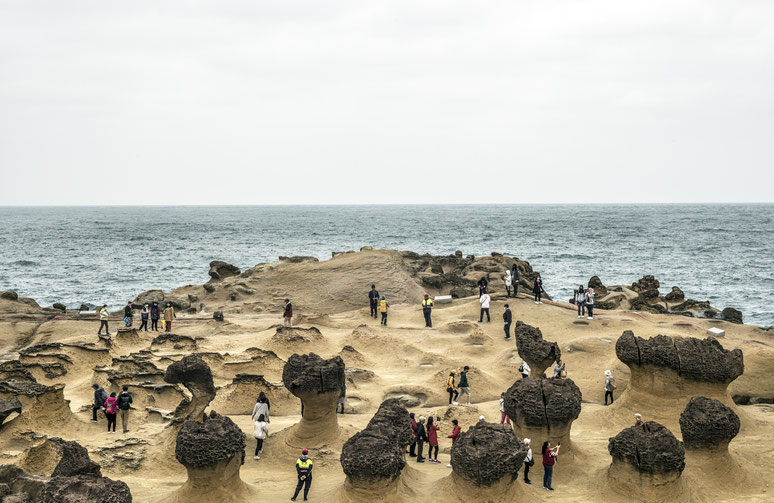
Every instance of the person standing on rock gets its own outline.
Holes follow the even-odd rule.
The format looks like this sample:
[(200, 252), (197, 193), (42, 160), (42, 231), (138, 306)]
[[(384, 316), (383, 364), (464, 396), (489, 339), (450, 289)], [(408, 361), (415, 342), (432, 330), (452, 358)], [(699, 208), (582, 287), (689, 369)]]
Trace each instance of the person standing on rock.
[(304, 448), (302, 451), (302, 456), (299, 457), (296, 463), (296, 467), (298, 478), (298, 483), (293, 496), (290, 500), (295, 501), (302, 487), (304, 488), (304, 501), (308, 500), (307, 499), (312, 480), (312, 472), (313, 464), (311, 458), (308, 457), (308, 449)]
[(504, 401), (504, 393), (501, 393), (501, 396), (499, 402), (500, 409), (501, 415), (501, 419), (500, 424), (504, 424), (506, 421), (508, 425), (511, 425), (510, 417), (506, 414), (505, 410)]
[(151, 331), (158, 331), (158, 322), (160, 318), (160, 310), (157, 302), (153, 302), (150, 310), (151, 326)]
[(511, 339), (510, 330), (511, 325), (512, 321), (512, 313), (509, 307), (509, 304), (505, 303), (504, 308), (505, 310), (503, 315), (505, 338), (503, 338), (507, 341)]
[(612, 404), (614, 400), (613, 396), (613, 392), (617, 386), (615, 381), (610, 370), (605, 370), (605, 385), (604, 383), (605, 395), (604, 399), (606, 407), (608, 404), (608, 396), (610, 399), (610, 404)]
[(566, 377), (566, 366), (564, 362), (563, 363), (561, 359), (556, 360), (556, 364), (553, 369), (553, 378), (556, 379), (562, 377)]
[(489, 311), (490, 307), (490, 301), (491, 299), (488, 293), (484, 292), (480, 297), (479, 301), (481, 306), (479, 323), (482, 323), (485, 312), (487, 317), (487, 322), (491, 322), (490, 313)]
[(527, 449), (527, 455), (524, 461), (524, 482), (527, 484), (531, 484), (531, 482), (528, 475), (530, 467), (534, 466), (534, 462), (533, 453), (531, 447), (531, 439), (525, 437), (523, 441)]
[(118, 408), (118, 412), (121, 419), (122, 425), (122, 429), (124, 434), (128, 432), (128, 425), (129, 411), (133, 402), (132, 395), (128, 391), (128, 386), (122, 386), (122, 391), (119, 395), (117, 399)]
[(285, 306), (283, 316), (284, 327), (292, 327), (293, 307), (289, 299), (285, 299)]
[(141, 324), (139, 328), (139, 332), (143, 330), (147, 332), (148, 330), (148, 325), (149, 311), (148, 304), (145, 304), (142, 309), (141, 312)]
[(108, 397), (108, 395), (106, 391), (96, 383), (91, 385), (94, 390), (94, 399), (92, 409), (93, 413), (93, 417), (91, 422), (97, 422), (97, 410), (102, 409)]
[(456, 372), (451, 371), (447, 380), (447, 386), (446, 390), (449, 394), (449, 405), (458, 405), (457, 399), (459, 394), (455, 385), (454, 381)]
[(588, 314), (587, 319), (592, 320), (593, 318), (593, 312), (595, 291), (592, 287), (587, 288), (585, 293), (586, 297), (586, 309)]
[(504, 277), (504, 281), (506, 290), (506, 297), (509, 298), (511, 297), (511, 293), (512, 279), (511, 272), (510, 270), (506, 270)]
[[(118, 412), (116, 393), (112, 392), (106, 400), (104, 404), (105, 410), (105, 414), (107, 418), (107, 429), (108, 433), (113, 433), (115, 433), (117, 412)], [(112, 427), (112, 432), (111, 431), (111, 425)]]
[(539, 274), (538, 275), (534, 282), (533, 288), (534, 300), (536, 304), (542, 304), (541, 295), (542, 297), (543, 286), (542, 279)]
[(528, 377), (531, 371), (531, 369), (528, 364), (525, 360), (522, 360), (522, 362), (519, 368), (519, 372), (521, 373), (522, 377), (523, 378), (524, 378)]
[(515, 298), (518, 296), (518, 292), (520, 277), (517, 265), (514, 262), (511, 269), (511, 278), (513, 290), (513, 297)]
[(387, 317), (389, 305), (386, 300), (386, 298), (383, 294), (379, 305), (379, 309), (381, 313), (381, 319), (380, 324), (386, 326), (387, 324)]
[(578, 319), (585, 317), (586, 297), (585, 291), (582, 284), (578, 288), (575, 292), (575, 297), (574, 297), (577, 308), (578, 314)]
[(171, 303), (168, 302), (164, 312), (165, 328), (165, 332), (171, 332), (172, 322), (176, 315), (175, 310)]
[(131, 327), (133, 323), (133, 316), (132, 303), (130, 300), (127, 305), (126, 305), (124, 309), (124, 313), (125, 317), (124, 318), (125, 326), (127, 327)]
[(641, 426), (645, 423), (643, 423), (641, 414), (637, 413), (635, 413), (634, 415), (635, 421), (635, 425), (633, 426)]
[(254, 421), (254, 436), (256, 439), (256, 447), (254, 457), (253, 459), (257, 460), (260, 459), (259, 453), (262, 453), (262, 450), (264, 439), (268, 438), (269, 432), (267, 423), (263, 414), (259, 414), (259, 416)]
[(421, 463), (425, 462), (425, 458), (422, 456), (424, 443), (428, 441), (428, 438), (424, 424), (426, 420), (425, 416), (420, 416), (419, 421), (417, 424), (417, 462)]
[(464, 393), (467, 397), (467, 405), (470, 405), (471, 396), (470, 389), (467, 377), (467, 373), (469, 370), (469, 366), (464, 366), (463, 370), (460, 373), (460, 377), (458, 387), (460, 391), (460, 394)]
[(409, 415), (411, 422), (411, 426), (413, 434), (413, 440), (410, 445), (409, 456), (412, 457), (416, 457), (417, 433), (417, 426), (418, 424), (415, 418), (415, 415), (412, 411)]
[(431, 314), (433, 306), (433, 300), (429, 298), (429, 294), (424, 294), (424, 297), (422, 301), (422, 305), (423, 313), (426, 325), (426, 327), (432, 328), (432, 321)]
[(99, 309), (99, 313), (100, 327), (98, 331), (98, 337), (101, 333), (104, 326), (106, 333), (107, 336), (110, 336), (108, 324), (109, 312), (106, 304)]
[(265, 421), (270, 424), (270, 403), (264, 392), (260, 392), (255, 405), (253, 411), (251, 415), (253, 421), (256, 422), (260, 416), (263, 416)]
[[(437, 434), (440, 429), (434, 422), (432, 416), (428, 418), (427, 428), (428, 440), (428, 457), (431, 463), (440, 463), (438, 460), (438, 451), (439, 451)], [(439, 420), (438, 416), (435, 420)]]
[(488, 286), (488, 281), (486, 277), (482, 277), (477, 283), (479, 290), (479, 294), (480, 296), (487, 292)]
[(544, 474), (543, 487), (548, 490), (553, 491), (552, 484), (552, 479), (553, 467), (554, 467), (560, 446), (559, 444), (553, 448), (550, 447), (550, 442), (546, 441), (543, 445), (541, 450), (543, 458)]
[(370, 309), (370, 314), (375, 320), (377, 317), (377, 309), (379, 301), (380, 296), (374, 284), (372, 284), (368, 295), (369, 299)]

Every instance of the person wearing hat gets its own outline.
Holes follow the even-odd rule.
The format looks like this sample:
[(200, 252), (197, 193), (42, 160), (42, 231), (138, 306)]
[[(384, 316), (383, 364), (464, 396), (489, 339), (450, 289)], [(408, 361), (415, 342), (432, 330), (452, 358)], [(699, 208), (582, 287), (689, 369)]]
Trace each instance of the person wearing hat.
[(104, 405), (108, 398), (107, 393), (99, 384), (95, 383), (91, 385), (94, 390), (94, 399), (92, 409), (93, 413), (93, 417), (91, 422), (97, 422), (97, 410), (104, 408)]
[(381, 324), (386, 326), (387, 324), (387, 316), (389, 305), (386, 300), (386, 297), (382, 294), (381, 299), (379, 306), (379, 309), (381, 313)]
[(304, 501), (308, 500), (307, 499), (312, 480), (312, 475), (313, 461), (308, 457), (309, 450), (305, 448), (302, 451), (302, 455), (297, 460), (296, 467), (298, 478), (298, 483), (293, 496), (290, 500), (295, 501), (302, 487), (304, 487)]
[(370, 314), (375, 320), (377, 317), (377, 309), (379, 302), (379, 297), (380, 299), (379, 293), (376, 289), (375, 284), (372, 284), (368, 295), (370, 307)]
[(98, 313), (100, 322), (100, 327), (98, 331), (98, 336), (101, 335), (102, 329), (104, 326), (107, 336), (110, 336), (108, 324), (109, 312), (106, 304), (100, 308)]
[(635, 426), (641, 426), (645, 423), (643, 423), (641, 414), (637, 413), (634, 414), (635, 422)]
[(174, 308), (170, 302), (168, 302), (164, 311), (165, 332), (171, 332), (172, 321), (176, 316)]
[(424, 294), (424, 297), (422, 301), (422, 307), (425, 320), (426, 326), (432, 328), (432, 322), (431, 315), (433, 304), (433, 300), (429, 298), (429, 294)]
[(608, 404), (608, 396), (610, 399), (610, 403), (612, 404), (614, 399), (613, 398), (613, 392), (616, 387), (615, 379), (614, 379), (610, 370), (605, 370), (604, 375), (605, 373), (605, 382), (604, 386), (605, 392), (605, 398), (604, 398), (606, 407)]

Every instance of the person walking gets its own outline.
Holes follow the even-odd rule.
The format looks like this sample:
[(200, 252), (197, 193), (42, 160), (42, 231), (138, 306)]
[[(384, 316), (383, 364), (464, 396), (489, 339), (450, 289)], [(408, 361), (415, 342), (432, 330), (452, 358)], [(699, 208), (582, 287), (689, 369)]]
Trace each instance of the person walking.
[(558, 359), (553, 369), (553, 378), (555, 379), (563, 377), (566, 377), (566, 366), (564, 362), (560, 359)]
[(519, 368), (519, 372), (521, 373), (523, 379), (529, 376), (531, 372), (531, 369), (525, 360), (522, 360), (522, 362)]
[(150, 310), (151, 326), (151, 331), (158, 331), (158, 322), (160, 318), (160, 310), (157, 302), (153, 302)]
[(593, 314), (594, 300), (595, 292), (593, 288), (590, 287), (585, 290), (586, 300), (586, 309), (588, 314), (587, 319), (592, 320), (593, 318)]
[(302, 487), (304, 488), (304, 501), (308, 500), (308, 495), (312, 480), (312, 473), (313, 463), (311, 459), (308, 455), (308, 449), (304, 448), (301, 455), (296, 462), (296, 467), (298, 479), (298, 483), (293, 496), (290, 500), (295, 501)]
[(380, 324), (386, 326), (387, 324), (387, 317), (389, 305), (384, 295), (382, 295), (381, 300), (379, 304), (379, 308), (381, 315), (381, 319)]
[(529, 474), (529, 470), (534, 464), (534, 460), (532, 451), (531, 446), (531, 439), (525, 437), (523, 441), (528, 448), (527, 455), (524, 461), (524, 482), (527, 484), (531, 484), (528, 474)]
[(371, 289), (368, 294), (370, 309), (370, 314), (375, 320), (377, 317), (377, 310), (380, 296), (374, 284), (372, 284)]
[(506, 270), (504, 277), (504, 281), (506, 290), (506, 297), (509, 298), (511, 297), (511, 293), (512, 279), (511, 272), (510, 270)]
[(500, 424), (504, 424), (506, 421), (508, 425), (512, 425), (509, 417), (506, 413), (505, 411), (504, 400), (504, 393), (501, 393), (500, 399), (499, 402), (501, 415), (501, 419)]
[[(427, 426), (428, 444), (428, 457), (430, 462), (436, 463), (440, 463), (438, 460), (438, 451), (439, 451), (437, 434), (440, 429), (434, 422), (433, 418), (432, 416), (428, 418)], [(440, 418), (436, 416), (436, 421), (440, 421)]]
[(269, 433), (268, 427), (267, 423), (263, 414), (259, 414), (257, 418), (254, 421), (254, 437), (256, 440), (256, 447), (253, 460), (257, 460), (260, 459), (259, 453), (262, 453), (262, 449), (264, 440), (268, 437)]
[(265, 421), (270, 424), (270, 403), (268, 399), (262, 390), (259, 394), (251, 416), (252, 419), (255, 423), (258, 419), (258, 417), (263, 416)]
[(460, 396), (463, 392), (467, 397), (467, 405), (470, 405), (471, 396), (469, 383), (468, 382), (467, 373), (469, 370), (469, 366), (464, 366), (463, 370), (460, 373), (460, 377), (458, 387), (460, 391)]
[(289, 299), (285, 299), (285, 306), (283, 315), (283, 319), (284, 327), (292, 327), (293, 307)]
[(479, 290), (479, 294), (480, 296), (487, 292), (488, 288), (488, 281), (486, 277), (482, 277), (477, 283)]
[(641, 426), (645, 423), (643, 423), (641, 414), (637, 413), (635, 413), (634, 416), (635, 422), (635, 426)]
[(585, 290), (583, 286), (584, 285), (580, 285), (578, 289), (574, 291), (574, 298), (578, 313), (578, 319), (585, 317), (585, 305), (586, 299)]
[(417, 462), (421, 463), (425, 462), (425, 458), (423, 456), (423, 450), (424, 442), (428, 442), (428, 438), (424, 424), (426, 420), (425, 416), (420, 416), (419, 421), (417, 424)]
[[(116, 418), (118, 410), (117, 405), (116, 393), (112, 392), (106, 400), (104, 404), (105, 410), (105, 414), (107, 418), (107, 429), (108, 433), (113, 433), (115, 433), (116, 423)], [(111, 431), (111, 425), (112, 427), (112, 432)]]
[(106, 333), (107, 336), (110, 336), (108, 324), (109, 312), (105, 303), (99, 310), (98, 317), (99, 315), (100, 325), (98, 332), (98, 337), (101, 333), (104, 326)]
[(449, 405), (458, 405), (457, 399), (459, 395), (457, 388), (454, 381), (456, 372), (451, 371), (447, 380), (447, 386), (446, 390), (449, 394)]
[(487, 317), (487, 322), (491, 322), (490, 313), (489, 311), (490, 307), (490, 301), (491, 299), (488, 293), (484, 292), (480, 297), (479, 300), (481, 308), (480, 311), (480, 316), (479, 323), (482, 323), (485, 312)]
[(423, 313), (426, 325), (426, 327), (432, 328), (432, 321), (431, 314), (433, 306), (433, 300), (429, 298), (429, 294), (424, 294), (424, 297), (422, 301), (422, 305)]
[(93, 416), (91, 422), (97, 422), (97, 411), (103, 408), (108, 396), (107, 392), (100, 386), (96, 382), (91, 386), (94, 390), (94, 399), (92, 408)]
[(132, 303), (130, 300), (125, 307), (124, 309), (124, 313), (125, 317), (124, 316), (125, 327), (131, 327), (133, 323), (133, 312)]
[(168, 302), (164, 311), (165, 332), (171, 332), (172, 322), (175, 317), (176, 319), (176, 314), (174, 308), (170, 302)]
[(416, 457), (417, 432), (417, 422), (415, 418), (415, 415), (412, 411), (409, 415), (411, 422), (411, 427), (413, 435), (413, 439), (410, 445), (409, 454), (410, 457)]
[(514, 262), (511, 269), (511, 276), (513, 291), (513, 296), (515, 299), (518, 295), (518, 291), (520, 278), (520, 274), (517, 266)]
[(538, 275), (534, 282), (533, 288), (534, 300), (536, 304), (542, 304), (541, 295), (542, 297), (543, 286), (542, 279), (539, 274)]
[(505, 337), (503, 338), (507, 341), (511, 339), (510, 330), (511, 325), (512, 321), (512, 313), (509, 307), (509, 304), (506, 303), (504, 306), (504, 310), (503, 317)]
[[(458, 419), (454, 419), (451, 421), (453, 425), (453, 430), (451, 434), (446, 437), (452, 439), (452, 444), (453, 446), (461, 432), (461, 428), (458, 423)], [(446, 465), (449, 468), (453, 467), (450, 463)]]
[(606, 407), (608, 404), (608, 396), (610, 399), (610, 404), (614, 402), (613, 393), (617, 386), (614, 378), (610, 370), (605, 370), (605, 385), (604, 383), (605, 395), (604, 399)]
[(541, 450), (543, 458), (544, 474), (543, 487), (548, 490), (553, 491), (552, 484), (553, 467), (554, 467), (560, 446), (560, 443), (553, 448), (550, 447), (550, 441), (545, 441)]
[(128, 391), (128, 385), (122, 386), (122, 392), (118, 396), (117, 400), (118, 406), (118, 412), (121, 419), (123, 434), (128, 433), (128, 425), (129, 413), (133, 400), (132, 396)]
[(139, 332), (143, 330), (147, 332), (148, 331), (148, 327), (149, 311), (148, 304), (145, 304), (142, 309), (141, 312), (141, 324), (139, 328)]

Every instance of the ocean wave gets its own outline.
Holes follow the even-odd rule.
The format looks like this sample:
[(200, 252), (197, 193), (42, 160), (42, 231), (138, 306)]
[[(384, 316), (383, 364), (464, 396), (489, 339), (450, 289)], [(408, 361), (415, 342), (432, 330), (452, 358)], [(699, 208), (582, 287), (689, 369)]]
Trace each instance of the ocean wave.
[(11, 266), (24, 267), (36, 267), (41, 265), (37, 262), (29, 260), (18, 260), (8, 263), (7, 265)]

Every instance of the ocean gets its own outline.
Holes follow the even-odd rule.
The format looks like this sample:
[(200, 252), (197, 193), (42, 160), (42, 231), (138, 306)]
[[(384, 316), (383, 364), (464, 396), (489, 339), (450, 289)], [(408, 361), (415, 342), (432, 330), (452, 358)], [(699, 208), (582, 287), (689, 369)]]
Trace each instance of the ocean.
[(710, 301), (715, 308), (733, 307), (742, 310), (746, 324), (774, 325), (774, 204), (732, 205), (483, 205), (379, 206), (55, 207), (0, 207), (0, 290), (13, 290), (46, 306), (59, 301), (74, 309), (82, 303), (109, 305), (116, 309), (142, 291), (155, 288), (167, 290), (185, 284), (199, 284), (208, 280), (208, 263), (218, 258), (244, 268), (275, 260), (281, 255), (310, 255), (329, 260), (332, 251), (358, 250), (364, 245), (445, 255), (460, 250), (465, 254), (483, 255), (496, 251), (529, 261), (542, 275), (546, 291), (555, 299), (569, 300), (573, 289), (597, 274), (606, 285), (631, 283), (648, 273), (660, 280), (662, 294), (676, 284), (690, 298)]

